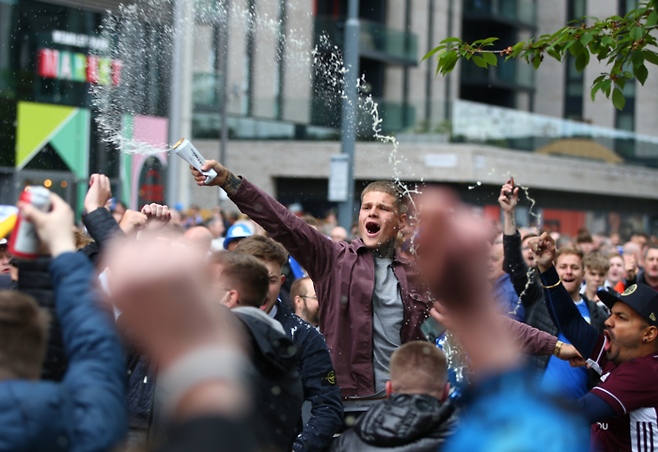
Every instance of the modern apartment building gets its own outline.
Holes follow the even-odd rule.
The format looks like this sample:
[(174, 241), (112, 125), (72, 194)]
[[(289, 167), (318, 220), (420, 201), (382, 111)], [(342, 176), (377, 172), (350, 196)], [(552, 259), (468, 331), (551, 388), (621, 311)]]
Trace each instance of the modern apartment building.
[[(206, 209), (220, 202), (218, 191), (195, 187), (183, 164), (173, 173), (166, 152), (149, 155), (122, 152), (121, 145), (105, 142), (95, 119), (101, 112), (88, 91), (100, 83), (131, 95), (121, 118), (124, 137), (161, 149), (185, 136), (208, 158), (224, 158), (227, 165), (285, 203), (301, 202), (306, 210), (319, 216), (335, 205), (328, 201), (328, 180), (331, 156), (340, 153), (341, 60), (348, 0), (162, 0), (155, 15), (142, 15), (140, 26), (125, 29), (123, 53), (114, 58), (97, 47), (116, 45), (117, 40), (103, 35), (100, 27), (108, 9), (119, 14), (119, 1), (29, 0), (0, 0), (0, 202), (12, 202), (26, 183), (44, 183), (79, 204), (87, 175), (98, 170), (111, 175), (117, 194), (135, 209), (145, 202), (164, 200), (167, 172), (174, 175), (172, 199), (186, 206), (195, 203)], [(365, 0), (360, 1), (359, 72), (362, 77), (354, 174), (357, 194), (368, 180), (397, 177), (411, 183), (449, 183), (468, 201), (481, 205), (494, 217), (498, 186), (510, 176), (529, 189), (545, 224), (569, 233), (585, 224), (593, 230), (658, 229), (653, 215), (658, 205), (658, 73), (651, 72), (645, 86), (627, 84), (625, 111), (617, 111), (601, 93), (592, 102), (588, 87), (604, 67), (593, 60), (583, 73), (577, 73), (570, 58), (562, 63), (547, 59), (536, 72), (522, 60), (502, 62), (486, 71), (466, 61), (445, 77), (435, 76), (435, 60), (419, 62), (424, 54), (450, 35), (469, 40), (498, 36), (497, 48), (552, 31), (583, 15), (603, 17), (623, 13), (634, 4), (626, 0)], [(398, 147), (374, 138), (372, 107), (367, 98), (376, 101), (382, 135), (396, 136)], [(223, 148), (221, 140), (223, 116), (226, 121), (227, 140)], [(521, 221), (531, 222), (536, 217), (519, 212)], [(142, 0), (135, 3), (151, 8), (157, 2)]]
[[(435, 60), (419, 62), (423, 55), (449, 35), (470, 41), (497, 35), (496, 49), (555, 30), (580, 17), (623, 15), (634, 2), (611, 0), (558, 0), (547, 2), (531, 0), (384, 0), (360, 2), (360, 72), (366, 81), (360, 88), (361, 97), (371, 96), (377, 103), (383, 134), (396, 135), (400, 147), (372, 139), (372, 119), (361, 110), (355, 163), (356, 193), (369, 180), (397, 176), (408, 182), (440, 182), (452, 184), (468, 201), (483, 205), (490, 216), (498, 215), (494, 206), (499, 185), (511, 176), (529, 189), (547, 225), (571, 233), (583, 225), (598, 230), (655, 228), (653, 213), (658, 197), (656, 119), (658, 76), (652, 74), (643, 88), (630, 82), (624, 92), (628, 100), (624, 112), (616, 111), (611, 102), (600, 94), (592, 102), (588, 86), (605, 68), (594, 60), (583, 73), (577, 73), (570, 57), (562, 63), (547, 59), (537, 72), (522, 60), (511, 60), (485, 70), (469, 62), (461, 63), (448, 77), (435, 76)], [(317, 216), (333, 205), (327, 201), (330, 158), (340, 151), (340, 95), (336, 94), (335, 56), (341, 53), (348, 0), (282, 1), (232, 0), (228, 44), (228, 138), (226, 165), (248, 178), (285, 203), (299, 202)], [(221, 98), (206, 94), (222, 91), (213, 85), (207, 90), (193, 82), (194, 95), (189, 133), (201, 151), (210, 158), (220, 157)], [(221, 84), (221, 41), (195, 35), (193, 80), (211, 77)], [(183, 202), (217, 203), (216, 194), (192, 186), (183, 174), (180, 185)], [(245, 7), (255, 19), (251, 23), (235, 11)], [(304, 57), (315, 49), (314, 62)], [(280, 28), (266, 25), (280, 20)], [(531, 215), (521, 221), (534, 221)]]

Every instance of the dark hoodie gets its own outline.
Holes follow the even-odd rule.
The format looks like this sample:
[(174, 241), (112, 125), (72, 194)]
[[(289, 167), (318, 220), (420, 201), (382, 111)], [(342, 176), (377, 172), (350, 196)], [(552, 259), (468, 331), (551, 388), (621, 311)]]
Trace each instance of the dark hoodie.
[(431, 396), (424, 394), (392, 394), (390, 398), (374, 406), (365, 414), (358, 419), (354, 427), (346, 431), (331, 444), (330, 452), (373, 452), (377, 451), (396, 452), (436, 452), (454, 431), (456, 426), (456, 421), (454, 405), (449, 402), (443, 403)]

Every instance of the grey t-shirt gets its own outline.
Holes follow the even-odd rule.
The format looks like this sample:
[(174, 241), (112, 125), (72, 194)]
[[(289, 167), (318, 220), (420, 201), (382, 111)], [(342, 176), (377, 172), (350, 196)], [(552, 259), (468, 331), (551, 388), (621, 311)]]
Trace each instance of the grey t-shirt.
[(401, 296), (399, 282), (393, 271), (392, 259), (375, 258), (375, 285), (372, 299), (373, 313), (373, 365), (375, 385), (375, 391), (379, 392), (385, 389), (385, 384), (389, 377), (390, 361), (391, 355), (401, 344), (400, 331), (403, 323), (404, 309)]

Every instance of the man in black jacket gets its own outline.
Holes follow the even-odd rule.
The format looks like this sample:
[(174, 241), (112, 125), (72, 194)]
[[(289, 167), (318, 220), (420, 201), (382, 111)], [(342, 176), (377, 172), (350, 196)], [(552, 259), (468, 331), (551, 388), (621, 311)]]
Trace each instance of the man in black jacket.
[(373, 452), (377, 451), (396, 452), (436, 452), (454, 431), (457, 423), (453, 405), (447, 400), (450, 386), (448, 382), (446, 357), (441, 350), (427, 342), (414, 341), (402, 345), (391, 355), (390, 380), (386, 384), (388, 399), (375, 405), (358, 420), (353, 428), (349, 429), (333, 442), (330, 449), (331, 452)]
[[(567, 342), (553, 321), (545, 303), (543, 291), (535, 269), (528, 267), (522, 253), (522, 245), (526, 240), (522, 241), (516, 226), (514, 210), (518, 201), (518, 187), (514, 187), (509, 181), (502, 186), (498, 200), (503, 213), (503, 220), (504, 269), (510, 276), (511, 281), (525, 308), (525, 321), (528, 325), (558, 337), (564, 342)], [(573, 298), (575, 304), (583, 302), (583, 311), (588, 313), (588, 322), (599, 331), (603, 330), (607, 314), (593, 302), (581, 296), (579, 291), (583, 276), (582, 253), (576, 250), (572, 252), (563, 252), (564, 259), (571, 261), (557, 266), (564, 279), (568, 280), (569, 291)], [(532, 356), (530, 361), (534, 368), (543, 373), (549, 366), (550, 356)], [(562, 375), (576, 375), (585, 371), (583, 369), (571, 368), (560, 363), (555, 358), (551, 362), (557, 366), (563, 366)], [(598, 377), (595, 372), (590, 371), (588, 384), (580, 389), (583, 394), (598, 383)], [(560, 372), (552, 372), (547, 380), (556, 381), (555, 374), (559, 376)], [(564, 385), (572, 384), (576, 385), (574, 379), (568, 378)], [(574, 394), (569, 391), (563, 391), (562, 395), (570, 397)]]
[(265, 312), (283, 326), (286, 334), (300, 346), (302, 354), (298, 364), (303, 385), (305, 401), (311, 405), (309, 419), (299, 425), (300, 432), (293, 445), (293, 452), (319, 452), (325, 449), (343, 423), (343, 408), (340, 395), (340, 390), (336, 383), (334, 366), (324, 338), (312, 325), (298, 317), (277, 298), (283, 281), (282, 267), (288, 260), (288, 254), (283, 246), (271, 239), (261, 236), (251, 236), (241, 241), (235, 249), (236, 252), (250, 255), (262, 262), (269, 271), (270, 286)]

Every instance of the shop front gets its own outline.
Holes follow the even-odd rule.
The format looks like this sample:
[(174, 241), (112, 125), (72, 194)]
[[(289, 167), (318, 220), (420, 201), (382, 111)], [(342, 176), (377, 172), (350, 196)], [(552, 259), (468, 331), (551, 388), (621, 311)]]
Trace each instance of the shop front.
[[(89, 175), (98, 171), (110, 177), (115, 197), (134, 209), (151, 199), (164, 199), (164, 184), (167, 160), (166, 154), (157, 155), (150, 159), (136, 154), (127, 154), (105, 138), (97, 124), (99, 113), (94, 107), (90, 89), (94, 84), (116, 86), (123, 84), (123, 61), (107, 56), (110, 42), (100, 34), (104, 13), (41, 2), (0, 0), (0, 204), (15, 203), (21, 190), (28, 185), (42, 185), (59, 194), (81, 213)], [(165, 146), (167, 135), (167, 120), (161, 107), (158, 111), (133, 112), (124, 116), (124, 133), (128, 136)], [(146, 196), (140, 196), (141, 185), (149, 188)], [(149, 174), (147, 183), (139, 180), (143, 172)]]

